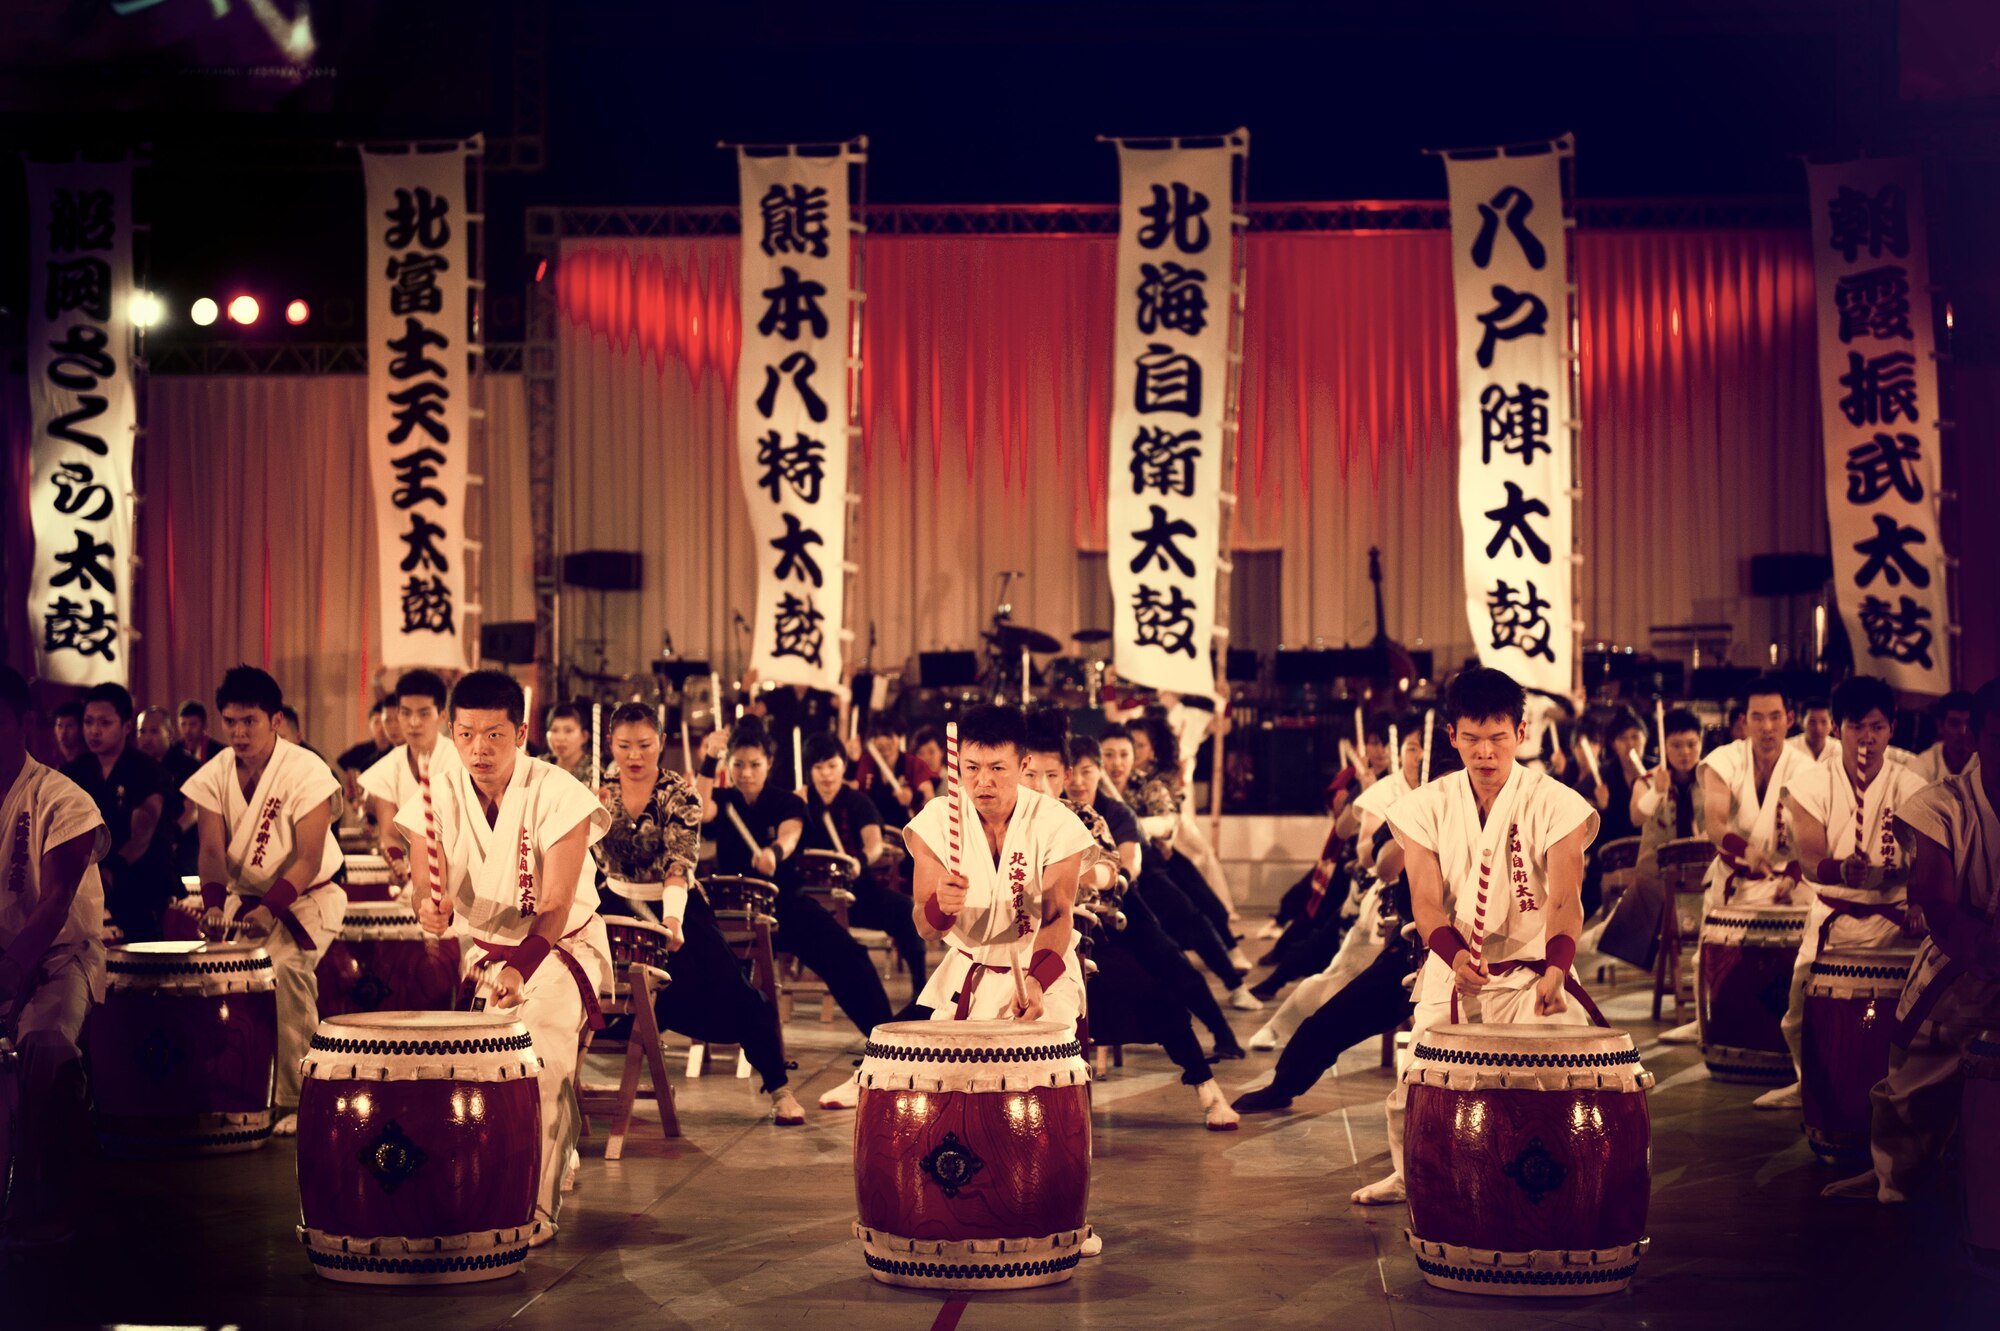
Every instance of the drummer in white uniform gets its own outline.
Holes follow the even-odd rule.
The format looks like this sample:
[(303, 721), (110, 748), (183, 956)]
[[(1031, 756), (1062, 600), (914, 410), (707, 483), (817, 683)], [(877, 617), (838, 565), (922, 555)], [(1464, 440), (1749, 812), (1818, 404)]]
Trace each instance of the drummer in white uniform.
[[(1570, 973), (1582, 924), (1581, 892), (1584, 853), (1598, 830), (1598, 815), (1584, 798), (1560, 782), (1515, 761), (1526, 735), (1524, 689), (1504, 672), (1475, 666), (1460, 673), (1448, 687), (1442, 719), (1466, 767), (1403, 796), (1388, 811), (1390, 828), (1404, 851), (1417, 930), (1431, 948), (1415, 987), (1412, 1046), (1433, 1026), (1456, 1022), (1582, 1024), (1597, 1014)], [(1392, 1173), (1352, 1195), (1352, 1202), (1369, 1206), (1405, 1200), (1403, 1135), (1406, 1089), (1399, 1080), (1387, 1104)]]
[(1071, 917), (1082, 861), (1094, 843), (1083, 825), (1060, 801), (1020, 785), (1027, 726), (1020, 711), (991, 705), (970, 710), (960, 724), (960, 869), (950, 871), (950, 799), (933, 800), (908, 826), (904, 837), (915, 866), (915, 919), (925, 939), (944, 939), (948, 950), (917, 1001), (936, 1020), (1026, 1019), (1058, 1022), (1073, 1032), (1084, 1001), (1083, 979), (1073, 946)]

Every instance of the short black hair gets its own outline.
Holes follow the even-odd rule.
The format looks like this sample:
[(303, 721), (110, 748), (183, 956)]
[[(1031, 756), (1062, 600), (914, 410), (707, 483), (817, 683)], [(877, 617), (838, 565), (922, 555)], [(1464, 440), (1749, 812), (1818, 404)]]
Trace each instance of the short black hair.
[(729, 733), (728, 742), (729, 751), (733, 753), (744, 748), (753, 748), (762, 751), (768, 759), (773, 753), (773, 743), (763, 719), (753, 714), (746, 714), (734, 724)]
[(1181, 762), (1177, 739), (1172, 729), (1163, 718), (1147, 714), (1133, 722), (1131, 728), (1145, 733), (1153, 750), (1153, 766), (1157, 771), (1178, 772)]
[(1932, 716), (1940, 722), (1950, 713), (1960, 711), (1970, 714), (1976, 709), (1973, 694), (1962, 690), (1954, 690), (1943, 695), (1932, 707)]
[(276, 715), (290, 721), (296, 728), (301, 726), (300, 716), (296, 708), (288, 702), (278, 708)]
[(1793, 710), (1792, 697), (1783, 678), (1775, 674), (1768, 673), (1761, 676), (1749, 686), (1745, 693), (1744, 708), (1747, 715), (1749, 701), (1758, 696), (1777, 696), (1787, 711)]
[(900, 729), (894, 714), (883, 710), (870, 711), (865, 730), (866, 738), (893, 737), (899, 735)]
[(1129, 744), (1132, 739), (1131, 731), (1126, 724), (1113, 722), (1100, 730), (1097, 737), (1101, 751), (1103, 743), (1113, 740), (1120, 740)]
[(1069, 754), (1068, 765), (1074, 766), (1086, 761), (1102, 766), (1102, 755), (1098, 740), (1093, 737), (1071, 736), (1068, 741)]
[(131, 694), (125, 687), (114, 682), (105, 682), (92, 687), (85, 695), (82, 705), (86, 706), (91, 702), (101, 702), (110, 706), (122, 721), (129, 723), (135, 718), (135, 706)]
[(1678, 707), (1667, 710), (1662, 717), (1666, 736), (1692, 732), (1698, 734), (1702, 732), (1702, 724), (1699, 718), (1692, 710)]
[(1069, 730), (1070, 719), (1067, 710), (1060, 707), (1044, 706), (1029, 713), (1026, 718), (1026, 744), (1022, 755), (1052, 755), (1066, 768), (1073, 762)]
[(1369, 715), (1364, 718), (1363, 732), (1365, 740), (1373, 740), (1387, 745), (1388, 719), (1379, 715)]
[(1798, 705), (1797, 710), (1801, 713), (1817, 710), (1832, 710), (1832, 704), (1829, 698), (1825, 696), (1816, 695), (1802, 699)]
[(11, 666), (0, 665), (0, 707), (4, 707), (12, 713), (17, 721), (25, 717), (32, 709), (29, 687), (24, 676)]
[[(525, 697), (521, 685), (510, 676), (500, 671), (480, 670), (462, 676), (450, 692), (449, 705), (453, 718), (459, 711), (486, 710), (501, 710), (510, 721), (518, 725), (525, 719)], [(428, 672), (415, 671), (407, 673), (398, 684), (398, 698), (403, 697), (402, 686), (414, 674), (424, 674), (435, 680), (436, 676)], [(420, 692), (416, 696), (429, 696)]]
[(208, 718), (207, 709), (200, 701), (193, 699), (188, 699), (181, 704), (176, 715), (180, 718), (194, 717), (200, 719), (205, 725)]
[(1013, 747), (1017, 758), (1025, 756), (1027, 737), (1026, 719), (1019, 710), (1010, 706), (990, 704), (970, 708), (958, 722), (960, 750), (975, 745), (986, 748)]
[(1496, 717), (1508, 718), (1517, 726), (1523, 722), (1525, 715), (1525, 690), (1511, 676), (1500, 670), (1474, 665), (1460, 671), (1447, 686), (1442, 720), (1453, 727), (1464, 721), (1477, 723)]
[(74, 720), (80, 723), (83, 717), (85, 702), (75, 699), (69, 699), (57, 705), (52, 714), (53, 720)]
[(558, 703), (551, 711), (547, 721), (551, 724), (566, 719), (576, 722), (581, 728), (587, 731), (589, 727), (588, 720), (582, 707), (578, 703)]
[(1643, 723), (1628, 709), (1622, 707), (1613, 711), (1604, 723), (1603, 732), (1607, 744), (1614, 741), (1620, 736), (1632, 730), (1644, 730)]
[(1733, 702), (1728, 706), (1726, 719), (1728, 725), (1733, 726), (1737, 721), (1746, 717), (1748, 708), (1746, 702)]
[[(658, 733), (661, 729), (656, 709), (646, 704), (637, 702), (628, 702), (621, 705), (611, 714), (608, 729), (614, 730), (623, 725), (640, 724)], [(575, 717), (587, 732), (589, 728), (579, 713)], [(571, 707), (572, 712), (578, 712), (577, 708)]]
[(1879, 709), (1892, 727), (1896, 719), (1896, 704), (1894, 691), (1886, 681), (1873, 676), (1857, 675), (1844, 681), (1834, 689), (1830, 702), (1831, 712), (1836, 723), (1859, 722), (1869, 711)]
[(382, 696), (375, 699), (371, 704), (367, 715), (371, 718), (385, 711), (391, 700), (388, 696)]
[(448, 691), (443, 679), (434, 671), (419, 668), (407, 671), (397, 680), (392, 696), (400, 703), (406, 698), (413, 697), (430, 698), (442, 711), (447, 705)]
[(943, 745), (942, 733), (937, 726), (925, 725), (918, 728), (910, 738), (909, 745), (912, 750), (919, 749), (928, 744)]
[[(283, 703), (282, 689), (274, 677), (262, 669), (246, 664), (239, 664), (225, 672), (214, 696), (215, 707), (220, 711), (232, 705), (251, 707), (265, 712), (268, 717), (274, 717)], [(184, 706), (182, 715), (189, 714)]]
[[(803, 758), (808, 770), (834, 758), (847, 759), (843, 745), (833, 734), (822, 731), (808, 736), (803, 742)], [(798, 777), (803, 780), (806, 774), (799, 772)]]

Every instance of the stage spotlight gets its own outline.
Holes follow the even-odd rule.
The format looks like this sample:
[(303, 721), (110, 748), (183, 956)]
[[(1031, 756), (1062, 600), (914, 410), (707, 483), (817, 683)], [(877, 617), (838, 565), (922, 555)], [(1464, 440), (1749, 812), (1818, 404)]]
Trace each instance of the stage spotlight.
[(164, 317), (164, 304), (156, 294), (142, 290), (135, 290), (130, 297), (129, 315), (132, 325), (139, 329), (150, 329), (158, 325)]
[(194, 325), (206, 327), (216, 322), (219, 314), (219, 306), (213, 298), (203, 297), (195, 301), (190, 308), (190, 319)]
[(305, 323), (310, 316), (310, 309), (308, 303), (302, 299), (294, 299), (288, 303), (285, 309), (285, 317), (288, 323), (296, 326)]
[(253, 325), (260, 316), (260, 305), (253, 296), (245, 294), (234, 297), (230, 302), (227, 309), (228, 316), (232, 321), (245, 326)]

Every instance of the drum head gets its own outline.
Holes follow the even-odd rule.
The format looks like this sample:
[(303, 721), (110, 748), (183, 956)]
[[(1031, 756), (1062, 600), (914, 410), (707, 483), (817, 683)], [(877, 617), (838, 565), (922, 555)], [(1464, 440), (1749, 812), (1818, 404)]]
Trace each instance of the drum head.
[(520, 1027), (519, 1019), (507, 1013), (446, 1012), (441, 1011), (390, 1011), (369, 1013), (362, 1012), (326, 1017), (319, 1024), (319, 1034), (350, 1039), (370, 1039), (402, 1043), (410, 1041), (470, 1040), (490, 1038)]
[(869, 1038), (874, 1042), (907, 1045), (929, 1045), (941, 1048), (976, 1047), (998, 1043), (1019, 1044), (1050, 1043), (1068, 1038), (1068, 1028), (1057, 1023), (995, 1020), (969, 1021), (918, 1021), (882, 1023), (873, 1028)]
[(1485, 1054), (1494, 1062), (1596, 1054), (1615, 1055), (1631, 1053), (1636, 1048), (1629, 1034), (1616, 1028), (1602, 1028), (1584, 1024), (1549, 1025), (1516, 1023), (1489, 1023), (1481, 1024), (1450, 1024), (1433, 1027), (1418, 1038), (1417, 1043), (1446, 1054)]
[(106, 949), (110, 955), (139, 959), (166, 959), (184, 956), (200, 951), (223, 951), (229, 949), (246, 949), (248, 945), (238, 944), (209, 944), (198, 940), (188, 941), (164, 941), (127, 943)]
[(388, 922), (413, 923), (417, 920), (417, 914), (414, 906), (398, 901), (362, 901), (348, 903), (344, 913), (345, 926), (373, 924)]
[(638, 934), (647, 934), (656, 935), (662, 939), (671, 939), (671, 932), (662, 925), (639, 919), (605, 917), (604, 921), (608, 935), (612, 936)]

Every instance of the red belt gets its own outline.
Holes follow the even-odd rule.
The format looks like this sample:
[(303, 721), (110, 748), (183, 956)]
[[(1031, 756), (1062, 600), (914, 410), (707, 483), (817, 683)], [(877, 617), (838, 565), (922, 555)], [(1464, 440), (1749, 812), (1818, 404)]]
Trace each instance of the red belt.
[[(586, 1017), (586, 1028), (594, 1031), (603, 1029), (606, 1023), (593, 986), (580, 964), (569, 949), (561, 945), (585, 931), (581, 928), (565, 936), (551, 951), (567, 968), (578, 987)], [(471, 940), (484, 956), (504, 963), (512, 958), (519, 946), (492, 943), (481, 940)], [(468, 1006), (476, 989), (476, 982), (469, 975), (461, 984), (460, 1006)], [(476, 965), (485, 963), (476, 959)]]
[(972, 958), (971, 954), (959, 948), (960, 954), (973, 962), (958, 994), (954, 995), (954, 1020), (967, 1020), (970, 1006), (983, 973), (1010, 974), (1013, 968), (1004, 966), (989, 966)]
[(1828, 946), (1831, 929), (1837, 918), (1844, 916), (1856, 919), (1878, 918), (1890, 920), (1900, 929), (1908, 929), (1908, 916), (1905, 906), (1897, 903), (1858, 902), (1836, 897), (1822, 895), (1819, 900), (1832, 911), (1818, 931), (1818, 946), (1823, 952)]
[[(1565, 971), (1563, 990), (1575, 999), (1596, 1026), (1608, 1028), (1609, 1024), (1572, 972)], [(1546, 973), (1548, 962), (1536, 960), (1486, 963), (1489, 976), (1498, 976), (1523, 967), (1536, 969), (1540, 973)], [(1459, 1021), (1459, 990), (1454, 983), (1451, 996), (1450, 1019), (1454, 1024)]]
[[(285, 926), (301, 950), (316, 951), (316, 942), (296, 919), (289, 908), (270, 910), (274, 922)], [(220, 910), (229, 894), (224, 892), (219, 900), (211, 900), (205, 885), (202, 895), (204, 910)], [(314, 885), (297, 894), (296, 900), (301, 900), (312, 892), (331, 885), (328, 881)], [(252, 900), (254, 904), (246, 909), (253, 909), (262, 904), (261, 894), (236, 893), (240, 897)]]

